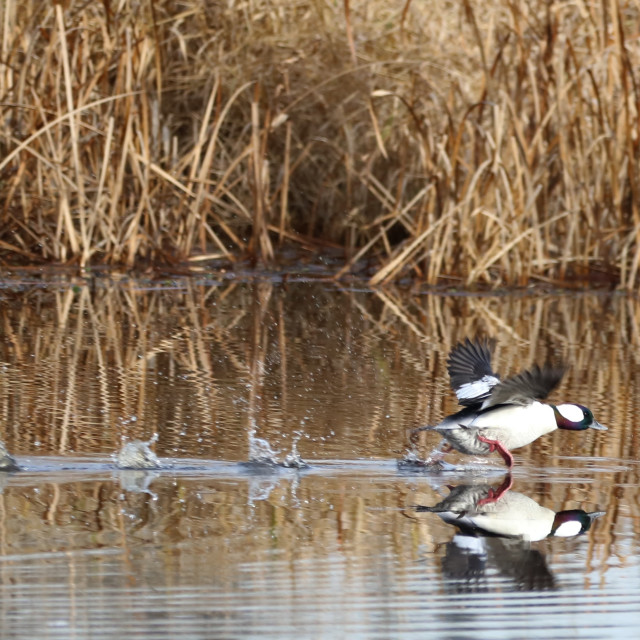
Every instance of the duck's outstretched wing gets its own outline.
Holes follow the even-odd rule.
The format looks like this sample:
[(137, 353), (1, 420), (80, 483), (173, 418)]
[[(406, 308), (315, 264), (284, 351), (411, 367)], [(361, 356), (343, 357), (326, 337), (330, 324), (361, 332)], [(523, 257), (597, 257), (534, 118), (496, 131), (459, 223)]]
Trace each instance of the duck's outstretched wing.
[(535, 365), (529, 370), (524, 371), (497, 384), (493, 388), (488, 399), (483, 403), (483, 409), (500, 404), (516, 404), (527, 405), (536, 400), (541, 400), (547, 397), (552, 390), (559, 384), (566, 370), (564, 366), (554, 366), (546, 364), (542, 367)]
[(500, 381), (498, 375), (491, 370), (491, 357), (495, 344), (495, 340), (482, 340), (476, 339), (472, 342), (467, 338), (464, 342), (458, 343), (449, 354), (447, 365), (452, 387), (461, 405), (470, 406), (481, 404), (491, 396), (492, 390)]

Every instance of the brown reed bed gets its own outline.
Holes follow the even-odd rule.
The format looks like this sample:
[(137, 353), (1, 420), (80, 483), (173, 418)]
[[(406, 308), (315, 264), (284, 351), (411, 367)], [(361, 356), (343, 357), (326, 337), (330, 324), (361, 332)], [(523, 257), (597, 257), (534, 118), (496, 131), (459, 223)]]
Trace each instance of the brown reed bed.
[(208, 3), (201, 0), (65, 4), (5, 0), (0, 7), (0, 255), (3, 263), (30, 262), (125, 265), (189, 263), (194, 269), (212, 259), (277, 264), (280, 247), (293, 244), (308, 253), (338, 247), (345, 255), (337, 277), (356, 270), (377, 285), (408, 275), (424, 281), (495, 285), (576, 279), (630, 288), (637, 284), (640, 265), (639, 185), (640, 7), (630, 0), (587, 2), (486, 0), (331, 3), (320, 0)]

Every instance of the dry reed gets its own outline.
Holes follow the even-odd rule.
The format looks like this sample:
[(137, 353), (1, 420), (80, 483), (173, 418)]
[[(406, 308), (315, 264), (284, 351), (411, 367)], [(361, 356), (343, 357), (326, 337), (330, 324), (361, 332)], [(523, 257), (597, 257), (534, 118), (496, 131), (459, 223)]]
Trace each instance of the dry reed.
[(337, 276), (356, 269), (377, 285), (407, 274), (433, 284), (451, 277), (463, 284), (527, 284), (532, 278), (557, 282), (575, 278), (634, 288), (640, 274), (640, 214), (638, 210), (640, 7), (630, 0), (556, 2), (552, 0), (424, 1), (392, 5), (381, 1), (333, 3), (317, 0), (223, 3), (187, 2), (52, 3), (6, 0), (0, 6), (0, 257), (4, 262), (47, 261), (81, 265), (197, 262), (211, 259), (273, 261), (283, 241), (307, 247), (342, 246), (347, 257)]

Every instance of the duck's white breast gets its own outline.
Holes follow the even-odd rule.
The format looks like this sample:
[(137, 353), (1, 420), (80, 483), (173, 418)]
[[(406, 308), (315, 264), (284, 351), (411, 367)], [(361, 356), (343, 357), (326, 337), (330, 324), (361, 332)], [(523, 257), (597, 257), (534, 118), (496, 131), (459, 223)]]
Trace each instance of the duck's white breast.
[(528, 540), (535, 541), (543, 539), (548, 536), (551, 531), (556, 513), (539, 505), (533, 500), (522, 494), (515, 492), (509, 492), (495, 503), (486, 505), (481, 513), (468, 516), (475, 525), (485, 530), (496, 534), (519, 537)]
[(549, 405), (534, 401), (531, 405), (519, 406), (514, 405), (502, 407), (480, 414), (467, 426), (482, 429), (487, 437), (498, 440), (511, 450), (526, 445), (540, 437), (555, 430), (557, 426), (553, 408)]

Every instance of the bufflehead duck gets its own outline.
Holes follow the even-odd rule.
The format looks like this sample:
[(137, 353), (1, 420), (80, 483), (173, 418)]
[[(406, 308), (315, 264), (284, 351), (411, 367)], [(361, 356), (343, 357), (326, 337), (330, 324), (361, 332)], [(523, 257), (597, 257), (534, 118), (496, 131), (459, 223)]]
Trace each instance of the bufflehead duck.
[(421, 427), (413, 431), (434, 430), (444, 437), (448, 445), (462, 453), (472, 455), (487, 455), (495, 451), (500, 454), (509, 468), (513, 467), (513, 457), (509, 450), (525, 446), (540, 437), (557, 429), (582, 430), (589, 428), (607, 430), (594, 417), (590, 409), (578, 404), (566, 403), (556, 405), (540, 402), (558, 385), (565, 371), (563, 367), (556, 367), (546, 364), (541, 368), (537, 365), (503, 381), (491, 368), (491, 357), (496, 342), (492, 340), (472, 340), (467, 339), (453, 348), (449, 355), (447, 362), (452, 387), (463, 410), (445, 418), (439, 425)]

